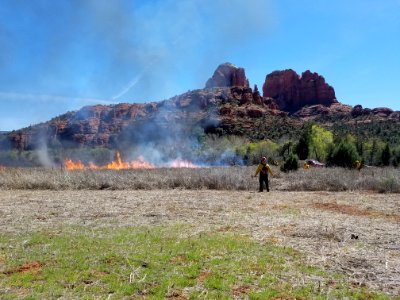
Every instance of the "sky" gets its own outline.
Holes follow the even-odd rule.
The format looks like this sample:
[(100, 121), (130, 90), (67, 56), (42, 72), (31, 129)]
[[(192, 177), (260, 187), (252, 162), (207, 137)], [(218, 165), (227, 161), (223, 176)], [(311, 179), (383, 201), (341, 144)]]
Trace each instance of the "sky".
[(344, 104), (353, 105), (360, 104), (364, 107), (388, 107), (400, 111), (400, 0), (145, 0), (0, 0), (0, 131), (13, 130), (43, 122), (68, 111), (77, 110), (86, 105), (149, 102), (167, 99), (191, 90), (203, 88), (219, 64), (229, 62), (245, 69), (251, 86), (255, 84), (261, 89), (266, 75), (276, 70), (292, 69), (300, 74), (306, 70), (319, 73), (335, 90), (337, 99)]

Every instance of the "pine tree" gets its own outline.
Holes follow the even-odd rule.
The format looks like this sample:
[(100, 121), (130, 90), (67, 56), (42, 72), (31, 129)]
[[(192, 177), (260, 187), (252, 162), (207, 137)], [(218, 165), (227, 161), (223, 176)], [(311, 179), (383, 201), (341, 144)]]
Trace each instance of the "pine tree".
[(382, 151), (381, 156), (381, 164), (384, 166), (389, 166), (390, 162), (391, 155), (391, 151), (389, 146), (390, 145), (386, 144)]

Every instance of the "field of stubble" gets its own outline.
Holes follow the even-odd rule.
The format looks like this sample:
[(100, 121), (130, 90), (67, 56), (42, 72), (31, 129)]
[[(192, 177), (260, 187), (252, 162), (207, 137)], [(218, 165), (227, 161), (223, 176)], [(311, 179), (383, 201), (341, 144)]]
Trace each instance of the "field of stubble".
[[(273, 190), (269, 193), (257, 193), (255, 191), (166, 189), (138, 190), (19, 190), (7, 189), (0, 192), (0, 232), (16, 234), (71, 225), (86, 226), (93, 228), (151, 225), (189, 224), (195, 233), (213, 231), (246, 234), (261, 242), (272, 242), (278, 245), (289, 246), (304, 253), (309, 264), (319, 266), (329, 271), (345, 274), (353, 286), (364, 286), (376, 291), (381, 291), (392, 297), (400, 296), (400, 194), (383, 194), (364, 191), (330, 192), (324, 191), (298, 192)], [(302, 280), (307, 283), (319, 280), (312, 276), (305, 276)]]

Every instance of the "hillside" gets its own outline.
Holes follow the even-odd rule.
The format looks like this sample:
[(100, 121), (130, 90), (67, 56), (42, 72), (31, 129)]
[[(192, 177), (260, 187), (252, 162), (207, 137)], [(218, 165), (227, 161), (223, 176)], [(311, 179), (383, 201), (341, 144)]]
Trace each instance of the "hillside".
[(239, 68), (227, 62), (218, 67), (203, 89), (191, 91), (164, 101), (139, 104), (96, 105), (84, 107), (78, 111), (65, 113), (46, 122), (11, 132), (0, 140), (2, 149), (32, 150), (45, 145), (58, 145), (64, 148), (95, 147), (104, 147), (112, 149), (128, 148), (145, 143), (156, 143), (160, 141), (170, 141), (195, 138), (199, 133), (243, 136), (252, 140), (270, 139), (275, 141), (297, 137), (304, 122), (313, 121), (322, 126), (331, 128), (336, 132), (350, 132), (366, 136), (375, 135), (390, 143), (399, 143), (400, 112), (385, 108), (368, 109), (359, 105), (352, 107), (341, 103), (336, 99), (334, 89), (319, 74), (306, 71), (299, 75), (292, 70), (275, 71), (267, 75), (260, 94), (258, 87), (251, 88), (243, 68)]

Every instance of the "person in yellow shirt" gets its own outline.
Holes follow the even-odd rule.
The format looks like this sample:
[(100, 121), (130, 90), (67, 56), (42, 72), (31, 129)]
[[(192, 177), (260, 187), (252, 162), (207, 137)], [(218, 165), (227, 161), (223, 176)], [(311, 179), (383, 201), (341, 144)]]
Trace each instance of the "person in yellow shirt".
[(260, 182), (259, 192), (263, 192), (263, 185), (265, 181), (267, 192), (269, 192), (269, 184), (268, 175), (269, 173), (272, 177), (273, 175), (273, 174), (270, 167), (267, 163), (267, 158), (262, 156), (260, 164), (258, 166), (255, 174), (254, 175), (255, 178), (259, 173), (259, 184)]
[(360, 160), (356, 160), (355, 162), (355, 166), (356, 170), (360, 171), (362, 166), (362, 164)]

